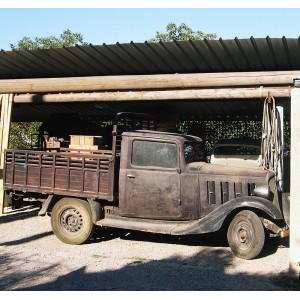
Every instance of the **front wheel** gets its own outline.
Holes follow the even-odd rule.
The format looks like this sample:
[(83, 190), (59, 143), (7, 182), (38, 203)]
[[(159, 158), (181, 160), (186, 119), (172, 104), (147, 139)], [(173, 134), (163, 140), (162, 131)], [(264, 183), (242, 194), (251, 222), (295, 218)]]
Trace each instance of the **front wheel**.
[(244, 259), (252, 259), (257, 257), (261, 252), (264, 246), (265, 240), (265, 233), (263, 225), (260, 219), (254, 212), (247, 210), (243, 210), (236, 215), (231, 222), (228, 229), (227, 234), (227, 239), (230, 247), (233, 253), (238, 257)]
[(94, 230), (94, 225), (92, 221), (91, 215), (88, 203), (84, 200), (72, 198), (64, 198), (56, 203), (52, 211), (51, 218), (51, 224), (53, 231), (58, 238), (64, 243), (77, 245), (82, 244), (89, 240)]

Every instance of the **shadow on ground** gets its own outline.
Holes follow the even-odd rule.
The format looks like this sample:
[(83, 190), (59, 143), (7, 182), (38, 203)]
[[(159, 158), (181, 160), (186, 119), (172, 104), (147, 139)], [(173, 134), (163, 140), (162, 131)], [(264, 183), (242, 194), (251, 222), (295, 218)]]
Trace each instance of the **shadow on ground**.
[(40, 209), (40, 208), (36, 206), (32, 206), (30, 207), (26, 207), (15, 210), (13, 210), (5, 214), (0, 216), (0, 224), (22, 220), (23, 220), (37, 216)]
[(34, 241), (35, 240), (46, 237), (54, 234), (53, 233), (52, 231), (48, 231), (50, 232), (46, 232), (39, 234), (38, 234), (28, 237), (17, 240), (10, 241), (6, 242), (0, 243), (0, 246), (12, 246), (19, 245)]
[[(118, 238), (125, 240), (139, 241), (169, 244), (175, 244), (193, 246), (225, 247), (229, 247), (226, 237), (226, 234), (223, 230), (213, 233), (197, 235), (180, 236), (176, 236), (161, 234), (155, 234), (143, 232), (135, 231), (130, 231), (122, 229), (108, 228), (101, 228), (97, 227), (95, 232), (89, 243), (97, 243), (106, 241)], [(268, 256), (275, 253), (278, 249), (278, 247), (289, 247), (289, 238), (267, 237), (266, 245), (259, 257), (259, 258)]]
[[(125, 266), (119, 269), (100, 272), (87, 272), (85, 266), (77, 269), (71, 272), (66, 271), (64, 275), (57, 276), (56, 270), (61, 270), (63, 266), (57, 264), (47, 265), (37, 270), (31, 271), (21, 271), (14, 268), (15, 271), (11, 273), (7, 272), (11, 264), (15, 265), (19, 263), (18, 258), (13, 255), (8, 255), (2, 256), (0, 260), (1, 266), (0, 270), (1, 276), (0, 289), (6, 291), (10, 290), (33, 291), (271, 291), (290, 290), (299, 291), (299, 285), (283, 274), (281, 277), (273, 278), (269, 278), (269, 276), (255, 276), (243, 273), (233, 274), (229, 274), (228, 271), (232, 265), (232, 255), (219, 249), (212, 251), (201, 251), (194, 256), (186, 259), (176, 256), (161, 260), (148, 260), (137, 258), (133, 259)], [(100, 258), (93, 257), (95, 266), (104, 258)], [(39, 283), (41, 278), (45, 279), (46, 283)]]

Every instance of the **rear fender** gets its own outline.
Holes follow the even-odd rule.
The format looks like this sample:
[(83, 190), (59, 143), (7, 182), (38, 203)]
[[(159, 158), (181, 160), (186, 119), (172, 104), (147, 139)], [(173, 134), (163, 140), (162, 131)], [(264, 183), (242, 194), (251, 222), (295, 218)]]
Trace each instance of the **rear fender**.
[(173, 229), (172, 232), (173, 235), (191, 234), (199, 234), (213, 232), (218, 231), (222, 226), (226, 218), (233, 212), (238, 209), (239, 211), (243, 209), (256, 209), (261, 211), (268, 215), (271, 219), (276, 220), (283, 220), (283, 216), (277, 207), (271, 202), (263, 198), (252, 196), (242, 197), (236, 198), (225, 203), (220, 206), (200, 220), (196, 220), (194, 223), (190, 224), (180, 225)]
[[(89, 204), (92, 220), (94, 224), (98, 221), (104, 217), (104, 213), (103, 208), (99, 203), (91, 199), (87, 199), (87, 201)], [(54, 204), (60, 200), (53, 196), (55, 196), (55, 195), (49, 195), (45, 202), (44, 202), (42, 207), (38, 214), (40, 216), (45, 216), (47, 212), (53, 208)]]

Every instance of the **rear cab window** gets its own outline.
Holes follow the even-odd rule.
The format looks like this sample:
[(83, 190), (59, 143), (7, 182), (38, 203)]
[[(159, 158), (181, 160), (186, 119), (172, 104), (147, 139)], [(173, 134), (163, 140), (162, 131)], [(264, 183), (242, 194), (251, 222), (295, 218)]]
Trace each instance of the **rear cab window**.
[(184, 153), (185, 161), (188, 165), (188, 163), (199, 162), (205, 162), (206, 160), (204, 143), (202, 142), (198, 142), (194, 141), (192, 142), (188, 141), (184, 143)]

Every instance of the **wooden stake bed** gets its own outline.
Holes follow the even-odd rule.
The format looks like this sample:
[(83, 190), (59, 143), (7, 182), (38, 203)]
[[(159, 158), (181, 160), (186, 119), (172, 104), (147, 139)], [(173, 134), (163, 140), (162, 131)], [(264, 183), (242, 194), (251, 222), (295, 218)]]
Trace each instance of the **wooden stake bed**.
[(98, 198), (113, 201), (113, 177), (112, 150), (102, 150), (94, 151), (84, 150), (84, 154), (79, 150), (65, 149), (61, 148), (56, 150), (48, 151), (16, 150), (5, 150), (5, 159), (4, 188), (13, 190), (39, 193), (54, 194), (92, 198)]

